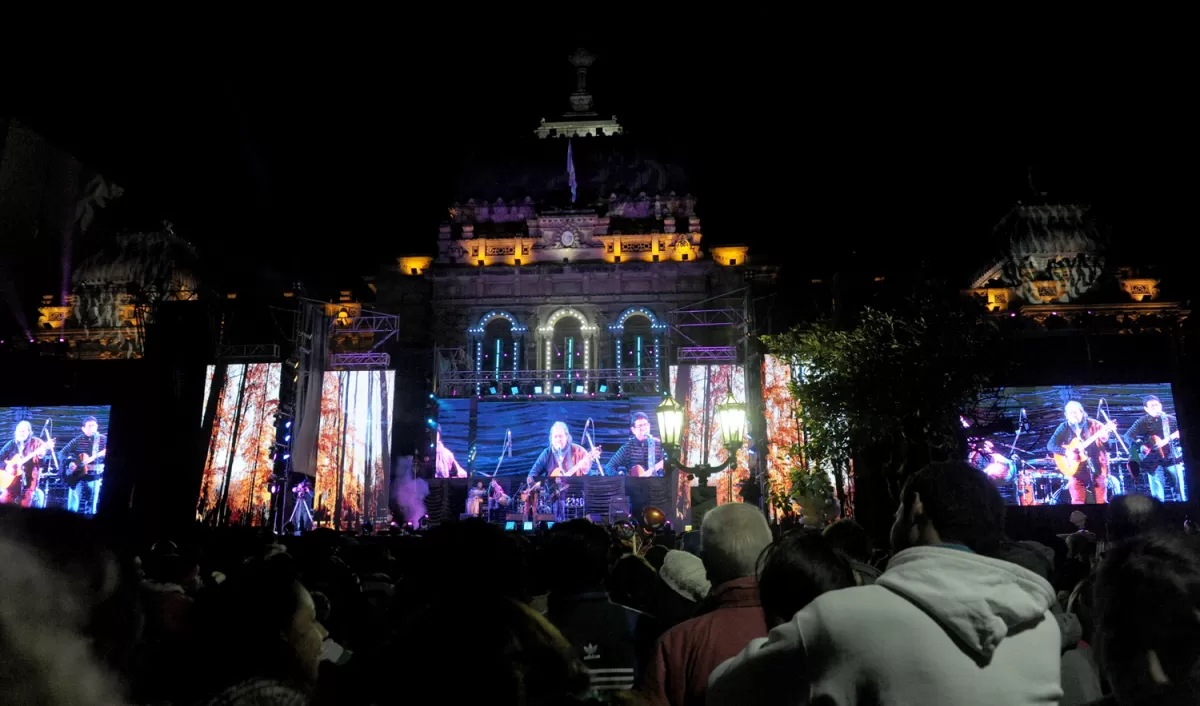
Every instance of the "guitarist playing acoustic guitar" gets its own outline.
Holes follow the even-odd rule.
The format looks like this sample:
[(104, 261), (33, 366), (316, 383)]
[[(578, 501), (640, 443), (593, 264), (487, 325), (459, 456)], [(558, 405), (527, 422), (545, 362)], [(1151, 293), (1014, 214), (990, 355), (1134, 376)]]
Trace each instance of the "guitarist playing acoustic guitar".
[(98, 507), (98, 500), (107, 448), (107, 436), (99, 432), (97, 419), (93, 416), (87, 416), (82, 419), (81, 433), (62, 448), (60, 457), (63, 467), (64, 479), (69, 489), (67, 503), (67, 509), (72, 512), (79, 512), (84, 486), (89, 490), (89, 498), (90, 512), (84, 513), (94, 515)]
[(587, 475), (590, 467), (600, 456), (601, 448), (597, 447), (590, 452), (579, 445), (573, 443), (567, 425), (559, 420), (552, 425), (549, 438), (549, 446), (542, 451), (528, 473), (527, 485), (528, 489), (522, 499), (526, 502), (526, 510), (527, 518), (535, 514), (539, 503), (540, 488), (544, 486), (545, 479), (554, 477)]
[(38, 485), (40, 464), (45, 454), (53, 452), (53, 438), (48, 443), (32, 436), (32, 427), (29, 421), (22, 420), (14, 427), (14, 438), (0, 449), (0, 504), (18, 504), (29, 508), (33, 503), (34, 495)]
[(1164, 412), (1162, 404), (1157, 396), (1149, 395), (1142, 399), (1145, 413), (1122, 435), (1140, 472), (1148, 473), (1151, 494), (1161, 501), (1165, 501), (1165, 484), (1164, 469), (1170, 471), (1175, 479), (1181, 501), (1187, 500), (1182, 461), (1182, 454), (1178, 442), (1180, 432), (1176, 418)]
[(646, 414), (638, 412), (631, 415), (631, 437), (610, 459), (605, 468), (605, 475), (616, 475), (626, 470), (630, 476), (641, 477), (662, 475), (664, 456), (661, 444), (650, 433), (650, 421)]
[(1048, 450), (1052, 453), (1056, 464), (1065, 477), (1069, 478), (1068, 486), (1072, 504), (1085, 504), (1088, 489), (1093, 491), (1097, 505), (1106, 503), (1109, 460), (1104, 445), (1116, 428), (1115, 420), (1104, 424), (1087, 416), (1082, 405), (1077, 401), (1069, 401), (1064, 408), (1066, 420), (1058, 426), (1047, 445)]

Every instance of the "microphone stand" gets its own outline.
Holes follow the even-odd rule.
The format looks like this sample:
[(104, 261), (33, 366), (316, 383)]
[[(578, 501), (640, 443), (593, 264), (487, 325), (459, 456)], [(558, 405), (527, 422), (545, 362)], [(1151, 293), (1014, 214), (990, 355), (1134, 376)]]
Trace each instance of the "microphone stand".
[[(583, 436), (588, 442), (590, 451), (594, 452), (595, 448), (594, 439), (591, 433), (587, 432), (590, 425), (594, 433), (594, 423), (591, 417), (587, 419), (583, 432)], [(600, 465), (598, 456), (592, 460), (599, 471), (598, 475), (605, 475), (603, 467)]]
[[(1133, 461), (1133, 455), (1131, 450), (1125, 443), (1121, 435), (1117, 433), (1114, 425), (1113, 433), (1116, 438), (1119, 447), (1126, 453), (1129, 458), (1127, 464)], [(1097, 411), (1098, 416), (1102, 415), (1106, 424), (1113, 421), (1107, 412), (1107, 402), (1102, 398), (1098, 404)], [(1118, 471), (1117, 476), (1117, 495), (1124, 495), (1124, 485), (1119, 472)], [(1130, 467), (1131, 476), (1132, 474), (1132, 468)], [(1113, 477), (1110, 472), (1109, 477)]]

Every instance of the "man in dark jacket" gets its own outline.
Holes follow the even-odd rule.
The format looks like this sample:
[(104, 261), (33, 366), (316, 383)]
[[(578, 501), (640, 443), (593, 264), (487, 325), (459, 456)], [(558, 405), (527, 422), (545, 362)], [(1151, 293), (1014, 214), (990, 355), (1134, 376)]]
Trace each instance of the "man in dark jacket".
[(606, 530), (586, 520), (578, 519), (555, 525), (547, 538), (544, 555), (549, 590), (547, 617), (572, 645), (572, 649), (588, 669), (594, 690), (629, 690), (639, 680), (660, 631), (656, 620), (649, 615), (611, 601), (605, 587), (608, 553), (613, 541)]

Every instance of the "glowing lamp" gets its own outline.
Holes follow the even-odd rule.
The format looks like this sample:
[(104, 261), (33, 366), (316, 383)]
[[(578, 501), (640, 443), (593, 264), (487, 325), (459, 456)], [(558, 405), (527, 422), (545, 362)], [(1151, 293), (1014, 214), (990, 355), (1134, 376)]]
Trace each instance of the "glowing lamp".
[(683, 417), (682, 407), (668, 395), (656, 409), (656, 414), (662, 442), (664, 446), (678, 447), (681, 441)]
[(717, 412), (723, 444), (728, 448), (740, 447), (743, 441), (745, 425), (746, 407), (743, 403), (737, 403), (730, 392), (725, 402), (717, 406)]

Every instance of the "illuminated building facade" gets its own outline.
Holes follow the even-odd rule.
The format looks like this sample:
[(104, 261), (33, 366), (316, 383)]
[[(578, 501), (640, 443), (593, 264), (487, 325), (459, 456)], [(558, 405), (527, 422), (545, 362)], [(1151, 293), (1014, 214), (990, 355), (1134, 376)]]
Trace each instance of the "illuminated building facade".
[(1003, 253), (973, 278), (968, 294), (979, 299), (995, 315), (1018, 320), (1027, 332), (1078, 330), (1109, 333), (1171, 333), (1191, 314), (1182, 293), (1165, 287), (1158, 276), (1109, 261), (1106, 238), (1087, 204), (1018, 204), (995, 227), (993, 237), (1003, 245)]
[(671, 332), (672, 311), (743, 288), (751, 276), (774, 277), (774, 269), (753, 266), (746, 246), (729, 245), (705, 249), (696, 198), (688, 192), (687, 173), (654, 147), (630, 138), (616, 121), (598, 117), (586, 88), (586, 73), (595, 58), (581, 49), (568, 57), (578, 76), (569, 111), (558, 121), (542, 121), (533, 134), (482, 157), (474, 153), (464, 166), (459, 189), (462, 200), (451, 205), (428, 252), (405, 255), (373, 281), (380, 310), (397, 313), (406, 324), (399, 337), (412, 349), (437, 348), (435, 391), (442, 396), (593, 393), (658, 394), (664, 389), (666, 368), (680, 347), (723, 349), (725, 358), (705, 362), (738, 363), (728, 330), (699, 332), (685, 340)]

